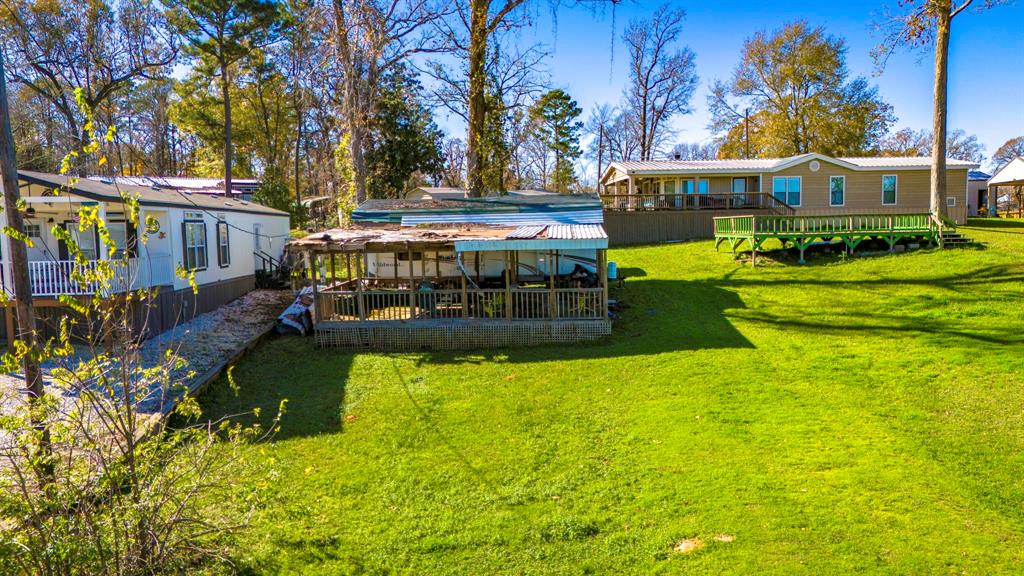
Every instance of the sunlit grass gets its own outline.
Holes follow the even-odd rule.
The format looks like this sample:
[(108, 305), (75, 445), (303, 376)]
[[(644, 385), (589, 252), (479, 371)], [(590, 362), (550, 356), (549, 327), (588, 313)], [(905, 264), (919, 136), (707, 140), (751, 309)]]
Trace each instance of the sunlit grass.
[[(260, 405), (267, 414), (286, 396), (290, 406), (275, 444), (252, 447), (278, 458), (269, 497), (234, 549), (239, 568), (254, 573), (564, 574), (571, 573), (810, 574), (863, 572), (892, 574), (1019, 573), (1024, 557), (1024, 226), (980, 221), (962, 231), (985, 242), (985, 247), (848, 260), (820, 258), (805, 266), (770, 264), (753, 269), (704, 242), (615, 250), (611, 256), (629, 276), (625, 289), (612, 294), (629, 305), (612, 338), (597, 344), (464, 353), (356, 354), (314, 349), (309, 339), (281, 338), (262, 345), (234, 370), (243, 394), (234, 399), (225, 383), (214, 385), (204, 405), (214, 415)], [(672, 550), (685, 539), (701, 543), (692, 553)]]

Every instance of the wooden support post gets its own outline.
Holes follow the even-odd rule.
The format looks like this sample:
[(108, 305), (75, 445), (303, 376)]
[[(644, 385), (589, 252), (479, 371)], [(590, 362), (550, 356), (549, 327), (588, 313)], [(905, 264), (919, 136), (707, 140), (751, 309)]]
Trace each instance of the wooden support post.
[[(434, 256), (435, 254), (435, 279), (439, 282), (441, 278), (440, 263), (440, 251), (435, 251)], [(425, 276), (425, 271), (424, 274)]]
[(757, 255), (757, 248), (759, 244), (757, 242), (758, 216), (755, 215), (751, 217), (751, 238), (750, 242), (752, 251), (751, 263), (752, 267), (756, 267)]
[(407, 248), (408, 268), (409, 290), (409, 309), (410, 319), (414, 319), (416, 316), (416, 290), (414, 277), (413, 260), (413, 252), (411, 248)]
[(314, 313), (312, 317), (314, 326), (320, 321), (322, 314), (319, 298), (318, 285), (318, 265), (316, 252), (305, 252), (306, 259), (311, 271)]
[(549, 315), (552, 320), (557, 320), (557, 304), (556, 281), (557, 263), (554, 250), (548, 253), (549, 283)]
[(357, 309), (360, 321), (365, 321), (367, 318), (363, 285), (364, 281), (363, 279), (367, 272), (367, 257), (365, 252), (361, 252), (356, 260), (357, 276), (356, 280), (357, 300)]
[[(463, 319), (467, 319), (469, 315), (469, 307), (466, 275), (464, 274), (464, 268), (460, 268), (460, 272), (459, 276), (461, 285), (461, 307)], [(461, 260), (461, 255), (456, 252), (455, 257)]]
[(511, 286), (510, 257), (510, 253), (507, 249), (504, 253), (504, 266), (506, 305), (506, 318), (510, 321), (513, 317), (512, 293)]
[(331, 259), (330, 266), (331, 279), (331, 283), (330, 288), (333, 289), (336, 283), (337, 279), (336, 262), (337, 254), (333, 252), (330, 252), (329, 255)]
[(349, 281), (353, 280), (352, 274), (351, 257), (351, 253), (346, 252), (345, 256), (346, 258), (346, 279)]
[(598, 255), (599, 279), (602, 290), (602, 302), (601, 306), (602, 314), (602, 318), (608, 318), (608, 295), (609, 291), (608, 282), (608, 274), (607, 253), (607, 249), (598, 249)]

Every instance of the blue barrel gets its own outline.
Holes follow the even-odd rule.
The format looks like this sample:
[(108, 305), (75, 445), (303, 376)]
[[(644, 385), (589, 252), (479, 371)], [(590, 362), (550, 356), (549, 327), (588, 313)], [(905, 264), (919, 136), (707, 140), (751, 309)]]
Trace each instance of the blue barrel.
[(617, 280), (617, 263), (613, 261), (608, 261), (608, 278), (611, 280)]

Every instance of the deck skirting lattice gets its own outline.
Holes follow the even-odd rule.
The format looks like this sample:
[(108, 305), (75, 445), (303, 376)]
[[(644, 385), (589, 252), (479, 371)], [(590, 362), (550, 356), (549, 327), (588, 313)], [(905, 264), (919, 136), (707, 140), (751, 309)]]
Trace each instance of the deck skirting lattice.
[(594, 340), (611, 334), (611, 320), (511, 321), (486, 320), (482, 321), (415, 322), (322, 322), (315, 329), (316, 344), (321, 347), (380, 350), (384, 351), (449, 350), (512, 347)]

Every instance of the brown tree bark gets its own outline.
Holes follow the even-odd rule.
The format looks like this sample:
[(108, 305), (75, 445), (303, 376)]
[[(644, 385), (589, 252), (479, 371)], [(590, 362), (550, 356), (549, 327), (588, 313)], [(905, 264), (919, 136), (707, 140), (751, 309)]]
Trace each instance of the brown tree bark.
[(948, 53), (951, 19), (951, 10), (950, 1), (937, 1), (936, 14), (936, 36), (935, 41), (933, 134), (931, 176), (931, 211), (934, 215), (945, 218), (947, 214), (946, 199), (946, 150), (947, 128), (947, 87)]
[(471, 0), (471, 20), (470, 41), (468, 51), (468, 64), (469, 68), (467, 146), (467, 183), (470, 197), (481, 197), (485, 194), (479, 142), (485, 123), (485, 110), (486, 58), (488, 38), (488, 18), (489, 0)]
[[(15, 300), (15, 310), (17, 322), (17, 338), (27, 346), (30, 352), (23, 357), (23, 367), (29, 404), (39, 403), (46, 394), (36, 353), (39, 348), (28, 268), (27, 248), (24, 241), (12, 238), (8, 243), (10, 248), (7, 257), (10, 261)], [(20, 193), (16, 164), (16, 152), (11, 129), (10, 114), (3, 64), (3, 55), (0, 51), (0, 176), (2, 180), (4, 209), (8, 224), (15, 232), (24, 235), (24, 223), (18, 208)], [(32, 424), (41, 434), (38, 448), (44, 462), (40, 474), (47, 477), (53, 471), (46, 462), (51, 451), (49, 430), (45, 421), (40, 418), (38, 412), (33, 409), (31, 417)], [(12, 341), (15, 335), (7, 334), (8, 340)], [(10, 308), (5, 311), (10, 314)]]
[(228, 66), (226, 62), (221, 62), (220, 68), (221, 74), (221, 84), (224, 112), (224, 135), (225, 139), (224, 146), (224, 188), (225, 198), (232, 198), (232, 162), (233, 158), (232, 149), (232, 137), (231, 130), (232, 126), (230, 92)]

